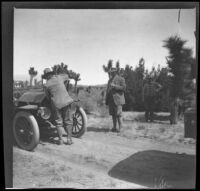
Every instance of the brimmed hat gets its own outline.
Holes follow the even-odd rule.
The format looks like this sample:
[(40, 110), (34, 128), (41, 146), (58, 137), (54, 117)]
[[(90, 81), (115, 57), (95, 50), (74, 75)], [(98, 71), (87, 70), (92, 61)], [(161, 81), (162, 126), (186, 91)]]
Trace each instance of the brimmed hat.
[(45, 73), (41, 76), (44, 78), (46, 78), (47, 75), (52, 74), (53, 74), (53, 71), (49, 68), (45, 68), (43, 72)]
[(108, 72), (110, 73), (117, 72), (117, 69), (115, 68), (110, 68), (110, 70)]

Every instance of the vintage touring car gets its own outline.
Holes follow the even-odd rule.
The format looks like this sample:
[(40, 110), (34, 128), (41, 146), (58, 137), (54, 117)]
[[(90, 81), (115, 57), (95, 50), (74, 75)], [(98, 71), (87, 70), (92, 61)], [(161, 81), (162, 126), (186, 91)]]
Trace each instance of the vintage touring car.
[[(40, 140), (40, 135), (42, 131), (46, 131), (50, 130), (55, 129), (53, 112), (52, 114), (50, 103), (46, 96), (43, 88), (39, 89), (33, 89), (26, 92), (19, 97), (19, 99), (15, 99), (14, 105), (15, 109), (13, 124), (13, 132), (15, 140), (18, 146), (23, 149), (28, 150), (33, 150), (38, 144)], [(78, 138), (82, 136), (85, 132), (87, 128), (87, 117), (85, 112), (82, 107), (80, 107), (78, 103), (78, 99), (71, 96), (74, 100), (72, 104), (73, 120), (72, 136)]]

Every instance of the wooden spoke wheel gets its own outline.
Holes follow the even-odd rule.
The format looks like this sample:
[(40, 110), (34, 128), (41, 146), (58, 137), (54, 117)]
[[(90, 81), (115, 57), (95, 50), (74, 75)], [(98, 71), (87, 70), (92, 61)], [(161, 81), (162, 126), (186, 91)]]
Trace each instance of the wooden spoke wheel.
[(40, 137), (39, 128), (37, 122), (35, 118), (32, 114), (28, 112), (21, 111), (17, 113), (16, 114), (14, 118), (13, 127), (13, 129), (14, 137), (18, 146), (23, 149), (28, 151), (32, 150), (38, 145)]
[(72, 132), (72, 136), (77, 138), (80, 137), (86, 132), (87, 128), (87, 117), (85, 111), (84, 112), (83, 108), (79, 107), (80, 108), (77, 108), (75, 113), (73, 115), (73, 123)]

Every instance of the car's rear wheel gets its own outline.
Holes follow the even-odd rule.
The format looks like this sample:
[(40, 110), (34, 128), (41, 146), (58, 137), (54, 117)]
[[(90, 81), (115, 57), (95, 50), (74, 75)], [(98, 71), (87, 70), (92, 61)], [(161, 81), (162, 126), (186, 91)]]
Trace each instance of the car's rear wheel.
[(72, 132), (72, 136), (78, 138), (80, 137), (86, 132), (87, 128), (87, 117), (85, 111), (84, 112), (83, 108), (79, 107), (75, 110), (77, 111), (73, 114), (73, 123)]
[(15, 116), (14, 118), (13, 125), (13, 129), (14, 137), (16, 142), (19, 147), (25, 150), (31, 151), (32, 150), (37, 146), (39, 142), (40, 136), (39, 128), (37, 122), (35, 118), (31, 113), (23, 111), (19, 111)]

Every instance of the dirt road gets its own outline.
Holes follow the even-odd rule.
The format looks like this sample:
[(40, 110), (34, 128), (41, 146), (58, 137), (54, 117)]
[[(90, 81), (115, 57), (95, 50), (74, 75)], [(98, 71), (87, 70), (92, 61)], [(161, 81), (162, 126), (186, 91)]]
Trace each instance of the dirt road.
[(194, 139), (184, 139), (183, 134), (184, 131), (182, 122), (173, 127), (166, 122), (145, 123), (137, 120), (140, 113), (125, 112), (124, 117), (124, 129), (119, 133), (115, 133), (108, 131), (112, 126), (111, 117), (100, 117), (93, 115), (88, 116), (88, 131), (79, 139), (73, 139), (74, 144), (70, 146), (64, 145), (59, 146), (47, 140), (43, 140), (33, 152), (24, 151), (15, 146), (13, 148), (13, 186), (16, 188), (34, 188), (43, 187), (78, 188), (142, 188), (146, 187), (155, 188), (190, 188), (194, 187), (195, 175), (195, 154), (196, 144)]

